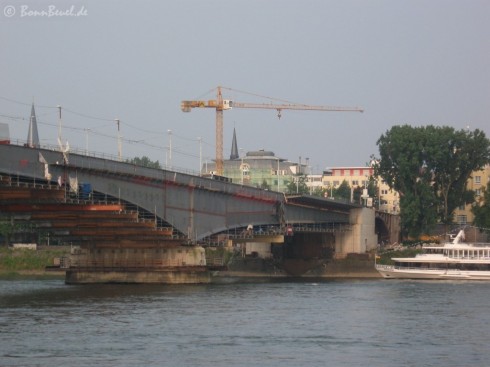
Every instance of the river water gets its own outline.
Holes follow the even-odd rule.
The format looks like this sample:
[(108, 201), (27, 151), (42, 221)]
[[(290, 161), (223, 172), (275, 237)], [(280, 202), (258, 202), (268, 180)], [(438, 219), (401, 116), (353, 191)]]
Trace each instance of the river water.
[(215, 285), (164, 286), (160, 285), (119, 285), (67, 286), (60, 280), (0, 280), (0, 366), (105, 366), (296, 366), (490, 366), (490, 283), (470, 282), (376, 280), (280, 282)]

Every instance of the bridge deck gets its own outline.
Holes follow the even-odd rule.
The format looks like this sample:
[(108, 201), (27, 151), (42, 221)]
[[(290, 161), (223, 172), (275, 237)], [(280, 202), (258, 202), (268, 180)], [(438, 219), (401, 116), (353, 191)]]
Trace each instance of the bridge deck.
[[(175, 233), (186, 236), (189, 240), (196, 241), (221, 233), (225, 233), (249, 226), (274, 226), (284, 229), (289, 224), (314, 228), (315, 224), (349, 225), (349, 211), (356, 206), (327, 199), (302, 196), (286, 197), (281, 193), (225, 182), (174, 171), (147, 168), (128, 163), (78, 154), (63, 154), (54, 150), (0, 144), (0, 181), (7, 187), (0, 197), (2, 210), (14, 213), (44, 213), (46, 220), (49, 212), (59, 213), (59, 219), (66, 218), (72, 210), (85, 217), (88, 211), (104, 211), (113, 217), (118, 210), (122, 214), (130, 205), (137, 211), (152, 217), (162, 225), (172, 227)], [(100, 204), (79, 202), (70, 204), (66, 200), (68, 190), (74, 185), (89, 185), (93, 193), (117, 202)], [(30, 180), (30, 186), (23, 190), (18, 187), (24, 184), (22, 180)], [(57, 182), (62, 182), (63, 189), (59, 190)], [(15, 199), (25, 200), (21, 203), (13, 203)], [(48, 188), (37, 188), (41, 184), (46, 184)], [(36, 206), (44, 200), (44, 207)]]

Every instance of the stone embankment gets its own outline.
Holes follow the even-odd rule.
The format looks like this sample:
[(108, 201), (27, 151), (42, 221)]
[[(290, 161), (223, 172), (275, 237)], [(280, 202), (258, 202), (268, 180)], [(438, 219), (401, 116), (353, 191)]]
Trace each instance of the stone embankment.
[[(379, 274), (374, 268), (374, 259), (368, 255), (357, 255), (353, 254), (343, 259), (326, 260), (322, 259), (291, 259), (279, 261), (268, 259), (235, 256), (229, 259), (227, 270), (213, 271), (212, 282), (262, 281), (283, 280), (290, 278), (324, 278), (328, 279), (343, 278), (380, 278)], [(44, 246), (35, 250), (15, 250), (4, 247), (0, 248), (0, 277), (4, 278), (21, 277), (65, 277), (65, 269), (58, 269), (52, 266), (57, 264), (59, 258), (70, 255), (70, 247)]]

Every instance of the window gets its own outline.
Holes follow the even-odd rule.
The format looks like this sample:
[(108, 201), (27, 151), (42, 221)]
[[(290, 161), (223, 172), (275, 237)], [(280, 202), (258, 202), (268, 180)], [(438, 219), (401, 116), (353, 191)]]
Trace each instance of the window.
[(457, 218), (457, 223), (460, 224), (466, 224), (467, 222), (467, 216), (465, 215), (458, 215)]
[(481, 189), (479, 188), (475, 190), (475, 195), (477, 196), (481, 196)]
[(352, 186), (359, 186), (359, 181), (357, 180), (353, 180), (352, 182)]
[(481, 176), (475, 176), (475, 184), (481, 184)]
[(339, 181), (333, 181), (333, 186), (336, 187), (334, 186), (339, 186)]

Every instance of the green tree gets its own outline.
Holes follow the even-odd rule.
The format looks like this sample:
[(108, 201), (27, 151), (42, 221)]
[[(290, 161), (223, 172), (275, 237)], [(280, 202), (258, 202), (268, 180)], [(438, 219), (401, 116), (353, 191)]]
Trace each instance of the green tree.
[(302, 175), (298, 175), (296, 176), (295, 176), (293, 181), (289, 182), (288, 183), (286, 187), (286, 193), (289, 194), (300, 194), (302, 195), (309, 194), (309, 190), (306, 184), (306, 176)]
[(439, 221), (446, 224), (452, 223), (454, 210), (459, 206), (471, 200), (471, 195), (466, 188), (466, 183), (472, 172), (482, 168), (490, 159), (490, 143), (483, 132), (479, 130), (472, 132), (462, 130), (456, 131), (450, 127), (436, 127), (431, 125), (426, 127), (414, 127), (407, 125), (395, 126), (381, 136), (377, 143), (379, 148), (380, 158), (375, 165), (375, 175), (381, 176), (391, 188), (399, 192), (403, 230), (411, 235), (416, 236), (431, 229)]
[(342, 199), (348, 201), (350, 201), (351, 197), (351, 189), (347, 181), (343, 180), (341, 184), (335, 189), (334, 193), (334, 197), (338, 199)]
[(378, 191), (377, 182), (373, 176), (370, 176), (366, 186), (357, 186), (353, 188), (352, 193), (352, 199), (353, 203), (361, 204), (362, 206), (363, 202), (362, 196), (366, 188), (368, 197), (373, 198), (373, 204), (376, 208), (379, 199), (378, 196)]
[(479, 130), (472, 132), (462, 130), (456, 131), (452, 128), (428, 126), (426, 130), (426, 165), (432, 176), (433, 187), (438, 199), (438, 220), (447, 225), (452, 223), (454, 212), (460, 205), (474, 202), (474, 193), (467, 190), (467, 182), (473, 171), (483, 168), (490, 158), (490, 143), (483, 132)]
[(0, 236), (3, 237), (5, 246), (9, 246), (8, 245), (10, 241), (10, 238), (13, 233), (15, 229), (15, 226), (12, 220), (0, 220)]
[(146, 167), (151, 168), (161, 169), (162, 168), (158, 160), (156, 161), (152, 161), (146, 156), (142, 156), (144, 157), (137, 157), (130, 159), (129, 159), (125, 162), (132, 164)]
[(260, 188), (266, 190), (270, 190), (270, 186), (265, 179), (263, 179), (262, 184), (261, 183)]
[(29, 242), (33, 240), (37, 242), (37, 226), (30, 222), (18, 223), (14, 222), (13, 218), (8, 219), (4, 219), (0, 220), (0, 237), (3, 237), (5, 246), (7, 246), (15, 239), (22, 241), (29, 241)]
[(475, 215), (474, 222), (475, 226), (485, 229), (490, 234), (490, 189), (488, 185), (482, 192), (482, 196), (477, 204), (472, 209), (473, 214)]
[(367, 188), (368, 190), (368, 194), (369, 196), (375, 198), (377, 201), (379, 194), (379, 189), (377, 184), (377, 180), (372, 176), (370, 176)]
[(362, 204), (362, 196), (364, 188), (359, 186), (358, 186), (353, 189), (353, 202), (357, 204)]
[(318, 186), (316, 187), (315, 187), (312, 193), (313, 196), (321, 197), (323, 198), (328, 197), (327, 188), (319, 186)]

